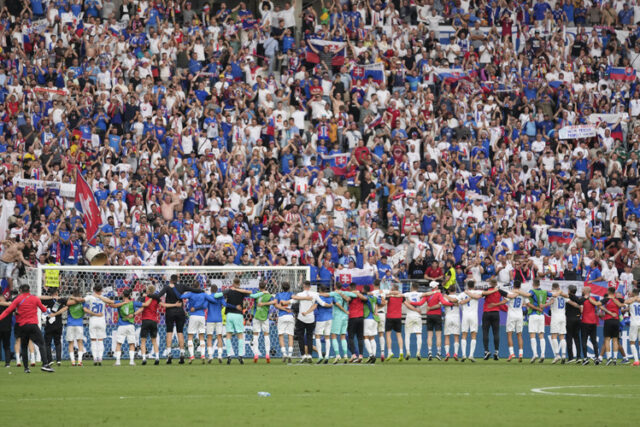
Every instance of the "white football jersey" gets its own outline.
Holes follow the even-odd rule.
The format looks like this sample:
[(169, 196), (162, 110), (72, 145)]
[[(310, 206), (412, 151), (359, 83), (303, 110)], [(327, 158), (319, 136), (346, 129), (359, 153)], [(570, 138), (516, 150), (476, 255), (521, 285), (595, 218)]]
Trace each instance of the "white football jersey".
[(92, 294), (85, 297), (85, 303), (88, 309), (94, 313), (102, 313), (102, 316), (98, 317), (99, 316), (90, 316), (89, 320), (90, 323), (101, 322), (105, 322), (106, 310), (106, 303), (94, 295)]
[[(385, 298), (385, 300), (389, 292), (384, 290), (373, 290), (371, 294), (377, 298), (378, 297)], [(386, 315), (387, 308), (386, 304), (385, 306), (379, 307), (376, 309), (377, 313), (385, 313)]]
[(566, 300), (563, 296), (559, 296), (554, 298), (550, 307), (551, 315), (552, 318), (561, 318), (565, 317), (565, 312)]
[(516, 297), (509, 299), (507, 304), (508, 306), (508, 314), (509, 318), (523, 318), (523, 311), (522, 309), (525, 302), (525, 298), (521, 295), (517, 295)]
[(633, 302), (629, 307), (630, 319), (630, 323), (635, 324), (640, 324), (640, 302)]
[[(418, 302), (422, 299), (422, 295), (420, 292), (416, 292), (412, 291), (413, 292), (408, 292), (403, 294), (403, 295), (408, 302)], [(407, 318), (421, 318), (421, 314), (412, 310), (407, 310), (406, 317)], [(420, 307), (415, 307), (418, 308)]]
[[(458, 319), (459, 321), (460, 315), (460, 306), (456, 304), (452, 306), (444, 306), (445, 316), (445, 318), (454, 319)], [(462, 293), (462, 294), (452, 295), (450, 295), (454, 297), (459, 301), (461, 301), (467, 298), (467, 294)]]
[[(463, 305), (462, 309), (462, 313), (463, 317), (477, 318), (478, 314), (478, 299), (471, 298), (467, 303)], [(474, 295), (479, 296), (483, 295), (481, 291), (469, 291)], [(467, 296), (466, 293), (463, 292), (461, 300), (465, 300)]]

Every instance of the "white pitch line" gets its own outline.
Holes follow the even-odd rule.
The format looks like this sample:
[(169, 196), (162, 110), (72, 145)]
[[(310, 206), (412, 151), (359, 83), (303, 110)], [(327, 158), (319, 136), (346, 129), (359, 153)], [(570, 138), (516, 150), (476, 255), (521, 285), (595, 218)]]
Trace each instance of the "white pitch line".
[(606, 385), (571, 385), (569, 386), (559, 386), (535, 388), (531, 389), (531, 392), (534, 393), (546, 395), (559, 396), (585, 397), (624, 398), (636, 398), (640, 397), (640, 394), (621, 394), (583, 393), (563, 392), (551, 391), (554, 390), (570, 389), (591, 388), (614, 387), (616, 388), (621, 387), (639, 387), (635, 385), (626, 386)]

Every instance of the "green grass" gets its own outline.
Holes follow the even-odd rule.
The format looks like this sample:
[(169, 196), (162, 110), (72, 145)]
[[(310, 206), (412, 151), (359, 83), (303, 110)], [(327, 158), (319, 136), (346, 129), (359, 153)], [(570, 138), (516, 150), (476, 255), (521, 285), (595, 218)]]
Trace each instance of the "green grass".
[[(400, 363), (396, 360), (375, 365), (321, 366), (287, 366), (277, 359), (267, 366), (262, 359), (257, 366), (250, 360), (242, 367), (235, 361), (230, 365), (167, 365), (129, 366), (113, 367), (110, 360), (101, 367), (88, 366), (72, 368), (67, 364), (57, 368), (55, 374), (46, 374), (35, 368), (29, 376), (13, 366), (0, 372), (1, 421), (8, 426), (36, 426), (87, 425), (139, 426), (244, 425), (285, 426), (346, 425), (350, 426), (465, 425), (470, 427), (480, 425), (557, 425), (572, 426), (635, 425), (638, 413), (635, 406), (640, 394), (639, 369), (628, 366), (607, 367), (540, 364), (494, 361), (472, 363), (412, 361)], [(572, 387), (541, 390), (552, 394), (542, 394), (531, 389), (564, 386)], [(269, 391), (272, 397), (257, 397), (257, 391)]]

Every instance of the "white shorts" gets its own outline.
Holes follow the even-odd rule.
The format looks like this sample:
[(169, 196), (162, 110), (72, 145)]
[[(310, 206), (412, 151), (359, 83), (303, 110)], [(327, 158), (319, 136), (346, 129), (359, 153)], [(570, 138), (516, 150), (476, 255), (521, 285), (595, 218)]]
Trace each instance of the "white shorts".
[(544, 333), (545, 331), (545, 323), (544, 316), (542, 315), (530, 315), (528, 325), (529, 333)]
[(116, 341), (118, 344), (122, 344), (126, 341), (131, 345), (136, 344), (136, 340), (135, 325), (122, 325), (117, 327), (117, 336)]
[(106, 338), (106, 322), (89, 322), (89, 335), (92, 340), (102, 340)]
[(422, 318), (407, 317), (405, 320), (405, 333), (416, 334), (421, 334), (422, 332)]
[(386, 318), (386, 313), (382, 312), (384, 313), (377, 313), (377, 314), (379, 318), (378, 329), (378, 333), (383, 333), (385, 332)]
[(518, 333), (522, 333), (523, 329), (523, 317), (521, 316), (518, 317), (514, 316), (508, 316), (507, 319), (506, 328), (506, 332), (511, 333), (513, 332)]
[(257, 333), (262, 332), (266, 334), (270, 333), (269, 332), (269, 320), (259, 320), (254, 318), (252, 322), (252, 325), (253, 333)]
[(377, 336), (378, 334), (378, 322), (377, 322), (373, 319), (364, 319), (364, 336), (366, 337), (370, 337)]
[(631, 323), (629, 327), (629, 339), (632, 343), (633, 342), (637, 341), (640, 337), (640, 323)]
[[(328, 320), (326, 321), (322, 321), (316, 322), (315, 331), (315, 335), (324, 336), (330, 336), (331, 334), (332, 320)], [(365, 324), (366, 326), (366, 322), (365, 320)]]
[(225, 334), (225, 330), (224, 325), (222, 322), (208, 322), (210, 323), (206, 323), (206, 334), (209, 336), (217, 335), (221, 335)]
[(467, 317), (463, 316), (462, 319), (462, 325), (461, 332), (464, 333), (470, 332), (477, 333), (478, 329), (478, 319), (476, 315), (475, 317), (469, 316)]
[(564, 316), (554, 318), (554, 317), (551, 318), (550, 327), (550, 333), (552, 334), (556, 334), (565, 335), (566, 333), (566, 317)]
[(193, 315), (189, 317), (187, 329), (187, 334), (193, 335), (200, 334), (204, 334), (206, 329), (205, 322), (205, 316)]
[(460, 335), (461, 331), (461, 326), (460, 321), (458, 317), (451, 318), (445, 316), (444, 327), (444, 336), (455, 335)]
[(293, 316), (288, 315), (284, 316), (278, 318), (277, 328), (279, 336), (285, 334), (293, 336), (294, 334), (294, 328), (295, 322)]
[(67, 326), (66, 333), (66, 339), (68, 342), (80, 340), (80, 341), (84, 341), (84, 331), (83, 326)]

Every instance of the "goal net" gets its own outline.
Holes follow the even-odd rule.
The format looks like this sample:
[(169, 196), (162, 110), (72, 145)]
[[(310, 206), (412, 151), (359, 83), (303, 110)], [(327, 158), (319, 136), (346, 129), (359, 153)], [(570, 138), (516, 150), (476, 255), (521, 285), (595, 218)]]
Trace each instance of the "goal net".
[[(29, 269), (24, 279), (31, 287), (35, 294), (40, 295), (48, 293), (48, 285), (59, 285), (59, 297), (68, 298), (77, 288), (84, 297), (93, 292), (94, 285), (101, 284), (103, 288), (103, 296), (116, 300), (120, 299), (124, 290), (130, 288), (133, 294), (131, 299), (143, 301), (146, 286), (152, 284), (159, 290), (168, 285), (170, 277), (175, 273), (178, 277), (179, 283), (209, 292), (210, 285), (215, 284), (220, 291), (229, 288), (235, 278), (239, 278), (242, 288), (254, 291), (258, 289), (258, 284), (262, 281), (266, 282), (268, 292), (274, 295), (282, 290), (282, 283), (289, 282), (292, 293), (302, 289), (302, 282), (309, 279), (309, 267), (254, 267), (232, 266), (216, 267), (194, 266), (189, 267), (171, 266), (154, 266), (134, 267), (112, 266), (41, 266), (36, 269)], [(115, 350), (115, 336), (118, 318), (117, 309), (109, 308), (105, 314), (107, 326), (107, 337), (104, 343), (105, 358), (112, 357)], [(252, 322), (254, 299), (244, 298), (245, 352), (247, 356), (252, 355), (251, 346), (253, 337)], [(269, 316), (271, 343), (271, 357), (280, 357), (280, 347), (277, 340), (277, 320), (275, 308), (271, 307)], [(159, 307), (158, 342), (161, 356), (166, 354), (166, 331), (164, 315), (164, 309)], [(91, 359), (88, 328), (88, 318), (85, 317), (85, 359)], [(136, 353), (140, 350), (140, 315), (135, 319), (136, 333)], [(170, 348), (177, 356), (178, 342), (175, 333)], [(265, 349), (263, 338), (261, 334), (258, 339), (261, 357)], [(63, 333), (63, 359), (69, 356)], [(123, 357), (128, 357), (128, 349), (125, 344), (122, 349)], [(186, 348), (188, 317), (184, 330)], [(234, 349), (237, 345), (237, 339), (233, 337)], [(66, 312), (62, 321), (66, 326)]]

